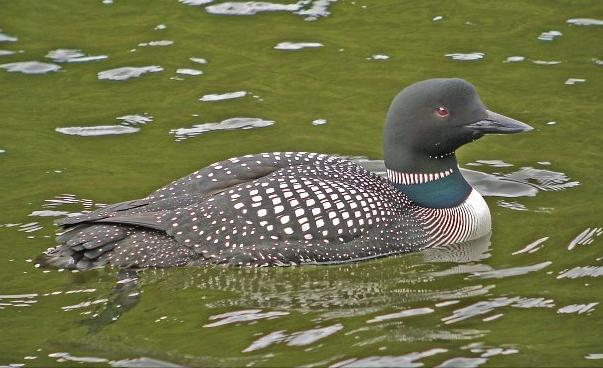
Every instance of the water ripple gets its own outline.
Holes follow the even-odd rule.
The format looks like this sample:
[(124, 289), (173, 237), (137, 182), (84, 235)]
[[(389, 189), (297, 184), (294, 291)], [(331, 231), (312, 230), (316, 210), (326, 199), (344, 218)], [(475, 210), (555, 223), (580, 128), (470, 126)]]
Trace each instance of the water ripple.
[(483, 358), (475, 358), (459, 357), (455, 357), (444, 362), (435, 368), (472, 368), (477, 367), (487, 362), (487, 359)]
[(561, 272), (557, 277), (557, 279), (561, 279), (566, 278), (572, 279), (584, 277), (596, 277), (603, 276), (603, 266), (578, 266), (569, 270)]
[(483, 59), (485, 57), (485, 53), (481, 52), (472, 52), (470, 53), (452, 53), (444, 55), (454, 60), (461, 61), (474, 61)]
[(154, 47), (162, 47), (169, 46), (175, 43), (173, 42), (175, 41), (167, 40), (157, 40), (153, 41), (140, 43), (137, 45), (140, 47), (149, 47), (147, 46)]
[(544, 262), (528, 266), (514, 267), (493, 270), (474, 272), (471, 276), (484, 279), (499, 278), (504, 278), (514, 276), (523, 275), (532, 272), (538, 271), (543, 269), (549, 266), (553, 262), (549, 261)]
[(576, 18), (572, 19), (568, 19), (566, 23), (577, 26), (603, 26), (603, 20), (588, 18)]
[(408, 317), (432, 313), (435, 311), (430, 308), (416, 308), (412, 309), (404, 310), (399, 312), (378, 316), (374, 317), (374, 318), (367, 321), (367, 323), (372, 323)]
[(569, 250), (573, 249), (577, 246), (589, 245), (593, 243), (595, 237), (597, 237), (603, 234), (603, 228), (599, 228), (595, 227), (596, 228), (587, 228), (575, 238), (571, 241), (567, 248)]
[(102, 125), (100, 126), (88, 126), (82, 127), (78, 126), (70, 127), (59, 127), (55, 128), (56, 132), (67, 135), (88, 136), (97, 136), (112, 135), (131, 134), (140, 131), (140, 128), (128, 126), (120, 125)]
[(349, 368), (372, 367), (421, 367), (425, 364), (417, 361), (419, 360), (428, 357), (447, 352), (447, 349), (439, 348), (434, 348), (423, 352), (414, 352), (399, 356), (375, 356), (358, 359), (354, 358), (346, 360), (333, 364), (328, 368)]
[(211, 123), (197, 124), (190, 128), (179, 128), (170, 130), (170, 134), (174, 135), (177, 141), (179, 141), (213, 131), (220, 130), (248, 129), (268, 127), (274, 124), (274, 121), (260, 119), (260, 118), (238, 117), (227, 119), (218, 123)]
[(477, 316), (487, 314), (498, 308), (510, 306), (512, 307), (525, 308), (550, 308), (554, 306), (552, 300), (546, 300), (542, 298), (506, 297), (496, 298), (477, 302), (466, 307), (455, 310), (450, 316), (440, 319), (446, 324), (450, 324), (458, 322)]
[(151, 73), (160, 72), (164, 70), (162, 66), (152, 65), (153, 66), (136, 67), (123, 67), (102, 71), (97, 74), (99, 80), (112, 80), (121, 81), (139, 77), (144, 74)]
[(600, 303), (597, 302), (592, 302), (594, 303), (584, 304), (574, 304), (568, 305), (558, 309), (556, 313), (562, 314), (566, 314), (575, 313), (579, 314), (588, 313), (593, 311), (595, 306), (596, 306)]
[(237, 92), (233, 92), (218, 94), (208, 94), (203, 96), (198, 100), (205, 102), (215, 101), (219, 101), (229, 99), (241, 98), (247, 95), (247, 91), (235, 91)]
[(87, 55), (79, 49), (57, 49), (48, 52), (46, 57), (56, 62), (78, 63), (103, 60), (109, 57), (106, 55)]
[(23, 61), (21, 62), (17, 62), (5, 64), (1, 64), (0, 67), (10, 72), (18, 72), (26, 74), (44, 74), (61, 70), (61, 66), (55, 64), (36, 61)]
[(285, 330), (276, 331), (263, 336), (241, 351), (244, 352), (249, 352), (261, 349), (277, 343), (285, 342), (289, 346), (304, 346), (309, 345), (319, 340), (327, 337), (343, 329), (343, 325), (339, 324), (302, 331), (294, 332), (289, 335), (285, 333)]
[(562, 36), (562, 32), (555, 30), (551, 30), (541, 33), (538, 37), (538, 39), (544, 41), (552, 41), (556, 38)]
[(196, 69), (184, 68), (180, 68), (176, 70), (176, 74), (193, 76), (202, 75), (203, 73), (203, 71)]
[(550, 238), (548, 237), (543, 237), (527, 245), (523, 248), (519, 250), (512, 253), (512, 255), (515, 255), (525, 253), (533, 253), (541, 249), (544, 242)]
[(316, 48), (323, 47), (324, 45), (320, 43), (314, 42), (281, 42), (274, 46), (274, 49), (281, 50), (299, 50), (305, 48)]
[(1, 28), (0, 31), (0, 42), (14, 42), (18, 41), (18, 37), (10, 36), (6, 34), (1, 32)]
[(587, 80), (586, 79), (580, 78), (568, 78), (565, 82), (564, 84), (567, 85), (574, 85), (579, 83), (583, 83)]
[(262, 319), (272, 319), (287, 315), (290, 313), (288, 312), (279, 311), (263, 312), (260, 310), (255, 309), (251, 309), (225, 313), (209, 317), (209, 321), (217, 321), (207, 324), (203, 325), (203, 327), (213, 327), (222, 326), (228, 324), (244, 322), (256, 321)]
[(526, 60), (526, 57), (522, 56), (509, 56), (502, 62), (507, 63), (512, 63), (521, 62)]

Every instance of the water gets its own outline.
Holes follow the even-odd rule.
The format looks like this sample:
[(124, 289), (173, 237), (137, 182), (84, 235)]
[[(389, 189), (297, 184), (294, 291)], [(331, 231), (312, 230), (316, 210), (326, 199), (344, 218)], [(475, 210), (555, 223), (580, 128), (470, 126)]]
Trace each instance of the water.
[[(0, 365), (50, 366), (55, 365), (133, 367), (156, 366), (526, 366), (601, 366), (603, 254), (601, 184), (601, 77), (603, 4), (524, 2), (424, 2), (411, 8), (394, 1), (301, 1), (244, 3), (200, 0), (166, 1), (64, 1), (58, 2), (4, 2), (0, 14), (0, 53), (3, 66), (0, 70), (2, 124), (0, 130), (0, 324), (4, 338), (0, 344)], [(493, 235), (475, 242), (401, 256), (340, 266), (261, 269), (172, 269), (130, 273), (112, 269), (81, 272), (37, 268), (36, 256), (54, 244), (55, 219), (138, 197), (212, 162), (238, 155), (267, 151), (315, 151), (350, 156), (379, 173), (382, 169), (381, 128), (392, 97), (404, 86), (423, 78), (458, 76), (473, 82), (489, 108), (530, 123), (536, 130), (522, 135), (486, 137), (461, 149), (457, 154), (466, 176), (485, 195), (493, 216)], [(138, 131), (134, 134), (87, 136), (63, 134), (56, 128), (81, 128), (74, 132), (95, 132), (101, 126)], [(281, 43), (318, 43), (323, 46), (284, 51), (273, 48)], [(549, 29), (563, 34), (548, 43), (536, 38)], [(446, 54), (484, 54), (472, 61), (454, 60)], [(203, 70), (203, 75), (178, 74), (179, 69)], [(152, 41), (173, 41), (167, 46), (151, 46)], [(232, 117), (253, 117), (232, 123)]]

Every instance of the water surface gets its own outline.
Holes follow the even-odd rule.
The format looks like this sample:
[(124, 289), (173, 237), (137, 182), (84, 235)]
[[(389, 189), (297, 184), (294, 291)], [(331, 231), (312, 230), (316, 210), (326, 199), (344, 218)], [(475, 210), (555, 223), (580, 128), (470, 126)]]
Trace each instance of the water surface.
[[(237, 2), (216, 0), (40, 1), (3, 1), (0, 14), (0, 110), (3, 114), (0, 129), (0, 323), (4, 337), (0, 345), (0, 365), (49, 366), (336, 366), (601, 366), (603, 355), (600, 333), (603, 329), (603, 235), (601, 101), (603, 45), (603, 3), (586, 1), (422, 2), (409, 6), (398, 1), (322, 0)], [(488, 108), (530, 123), (536, 130), (522, 135), (486, 137), (461, 149), (457, 156), (467, 178), (485, 195), (494, 219), (492, 237), (426, 252), (340, 266), (261, 269), (192, 269), (150, 270), (134, 273), (108, 269), (80, 272), (37, 268), (35, 257), (54, 243), (56, 218), (147, 195), (150, 191), (212, 162), (238, 155), (268, 151), (317, 151), (352, 157), (378, 172), (382, 171), (381, 129), (391, 98), (403, 87), (420, 79), (457, 76), (474, 82)]]

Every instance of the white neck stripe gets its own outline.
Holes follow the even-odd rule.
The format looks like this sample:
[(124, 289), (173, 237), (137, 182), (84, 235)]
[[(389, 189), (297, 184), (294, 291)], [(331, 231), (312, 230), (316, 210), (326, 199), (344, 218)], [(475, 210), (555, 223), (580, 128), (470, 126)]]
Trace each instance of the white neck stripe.
[(387, 178), (394, 183), (399, 184), (407, 185), (412, 184), (419, 184), (426, 183), (441, 179), (450, 175), (453, 173), (453, 169), (448, 169), (444, 171), (433, 173), (406, 173), (400, 172), (393, 170), (387, 169)]

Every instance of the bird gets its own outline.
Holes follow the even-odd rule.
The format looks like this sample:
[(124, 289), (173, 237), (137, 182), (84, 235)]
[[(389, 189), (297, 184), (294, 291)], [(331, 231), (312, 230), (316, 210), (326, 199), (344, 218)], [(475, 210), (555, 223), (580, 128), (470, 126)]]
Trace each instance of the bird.
[(411, 252), (473, 240), (491, 234), (491, 218), (488, 206), (480, 194), (462, 177), (455, 153), (458, 148), (487, 134), (509, 134), (533, 130), (528, 124), (488, 110), (472, 84), (459, 78), (439, 78), (416, 82), (401, 90), (394, 98), (387, 114), (383, 134), (383, 154), (387, 175), (382, 177), (341, 156), (307, 152), (276, 152), (252, 154), (226, 159), (202, 168), (155, 191), (143, 198), (113, 204), (90, 213), (60, 219), (56, 223), (66, 230), (57, 237), (58, 245), (47, 250), (41, 257), (41, 264), (66, 269), (85, 270), (107, 266), (129, 269), (216, 265), (255, 267), (345, 263)]

